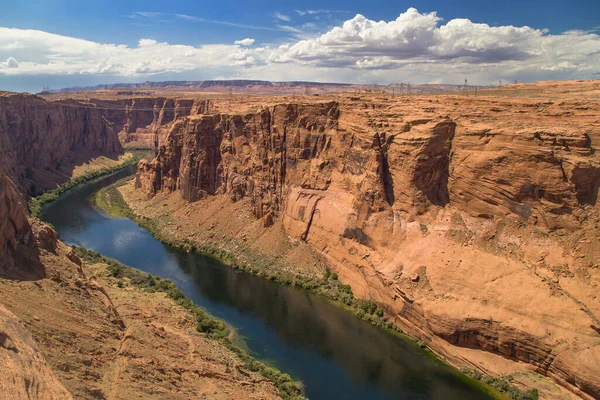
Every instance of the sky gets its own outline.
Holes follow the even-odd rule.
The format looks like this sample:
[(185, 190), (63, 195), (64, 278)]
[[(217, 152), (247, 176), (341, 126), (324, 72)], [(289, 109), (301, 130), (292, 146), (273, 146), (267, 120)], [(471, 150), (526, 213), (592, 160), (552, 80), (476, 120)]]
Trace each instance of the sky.
[(441, 83), (460, 84), (466, 79), (472, 84), (482, 85), (503, 82), (557, 79), (600, 79), (600, 0), (496, 0), (492, 2), (477, 0), (376, 1), (332, 0), (292, 2), (288, 1), (162, 1), (0, 0), (0, 90), (39, 92), (45, 85), (53, 89), (109, 83), (177, 80), (236, 79), (259, 79), (276, 81), (297, 80), (355, 83)]

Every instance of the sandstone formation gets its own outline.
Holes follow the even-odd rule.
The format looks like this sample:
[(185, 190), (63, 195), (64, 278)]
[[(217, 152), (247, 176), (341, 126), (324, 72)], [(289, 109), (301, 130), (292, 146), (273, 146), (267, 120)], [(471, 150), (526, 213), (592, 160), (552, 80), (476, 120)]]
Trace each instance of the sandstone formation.
[[(247, 205), (263, 230), (257, 237), (268, 234), (270, 226), (281, 224), (292, 246), (296, 243), (309, 244), (323, 263), (331, 268), (360, 297), (375, 301), (399, 324), (453, 362), (494, 373), (526, 364), (581, 396), (600, 397), (600, 303), (598, 299), (600, 249), (595, 245), (600, 238), (597, 197), (600, 184), (600, 161), (595, 149), (600, 140), (600, 103), (595, 101), (458, 97), (414, 97), (348, 96), (309, 102), (268, 105), (261, 110), (239, 114), (194, 115), (176, 121), (154, 161), (139, 163), (135, 185), (149, 198), (177, 191), (186, 202), (198, 202), (199, 207), (185, 209), (186, 220), (195, 218), (191, 211), (210, 207), (221, 196)], [(181, 226), (194, 225), (189, 235), (217, 229), (213, 218), (209, 228), (201, 219)], [(224, 208), (221, 223), (226, 226), (233, 217)]]
[(61, 171), (61, 167), (70, 165), (75, 162), (95, 154), (117, 154), (123, 151), (116, 134), (108, 121), (100, 113), (85, 107), (79, 107), (76, 102), (53, 103), (36, 96), (0, 92), (0, 151), (9, 168), (7, 172), (11, 174), (22, 191), (31, 194), (37, 194), (69, 178), (68, 171)]
[(137, 397), (152, 399), (201, 397), (209, 395), (213, 398), (253, 398), (278, 399), (277, 390), (266, 379), (246, 369), (236, 356), (217, 342), (196, 332), (196, 322), (193, 316), (162, 293), (148, 293), (132, 288), (121, 288), (107, 278), (103, 264), (85, 266), (69, 247), (56, 240), (56, 235), (51, 228), (35, 219), (31, 223), (37, 246), (36, 252), (45, 271), (45, 278), (21, 280), (11, 276), (0, 279), (0, 360), (6, 369), (0, 378), (0, 392), (4, 395), (12, 394), (16, 398), (50, 399), (95, 398), (127, 399)]
[(8, 269), (14, 265), (15, 254), (21, 245), (33, 245), (32, 236), (23, 197), (18, 191), (11, 179), (5, 173), (0, 163), (0, 277), (2, 274), (2, 270)]
[(49, 101), (37, 96), (4, 92), (0, 92), (0, 149), (8, 165), (9, 172), (21, 190), (32, 195), (36, 195), (68, 179), (74, 165), (81, 163), (94, 156), (117, 156), (123, 152), (121, 143), (126, 144), (130, 143), (144, 147), (155, 147), (174, 121), (183, 116), (208, 112), (209, 102), (205, 100), (177, 100), (166, 98), (128, 98), (120, 100), (95, 100), (79, 101), (70, 99)]
[(23, 399), (27, 398), (44, 399), (72, 399), (71, 395), (59, 380), (47, 363), (45, 358), (38, 349), (34, 340), (21, 321), (12, 313), (0, 304), (0, 361), (3, 367), (3, 372), (0, 376), (0, 391), (5, 398)]
[[(206, 397), (225, 399), (234, 398), (279, 399), (274, 384), (247, 369), (237, 356), (218, 342), (198, 333), (194, 316), (162, 293), (145, 293), (133, 288), (122, 288), (108, 278), (103, 265), (84, 265), (71, 248), (60, 242), (55, 231), (44, 223), (28, 216), (25, 197), (70, 179), (74, 167), (96, 155), (115, 156), (122, 152), (112, 118), (122, 117), (110, 114), (117, 111), (90, 107), (74, 101), (48, 102), (36, 96), (0, 93), (0, 364), (4, 368), (0, 377), (0, 397), (43, 399), (97, 398), (126, 399), (141, 397), (149, 399)], [(136, 122), (136, 117), (119, 110), (129, 124), (145, 124), (147, 120)], [(168, 117), (169, 110), (163, 109), (160, 118), (177, 118), (176, 110)]]

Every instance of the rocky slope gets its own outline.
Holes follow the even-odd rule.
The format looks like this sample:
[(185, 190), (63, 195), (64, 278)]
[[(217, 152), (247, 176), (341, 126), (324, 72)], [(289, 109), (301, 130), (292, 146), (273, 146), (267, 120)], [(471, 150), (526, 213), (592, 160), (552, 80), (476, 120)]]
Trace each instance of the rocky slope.
[(24, 246), (32, 245), (32, 237), (24, 201), (23, 197), (18, 191), (11, 178), (7, 176), (0, 162), (0, 277), (8, 270), (14, 268), (14, 263), (19, 251), (19, 247)]
[(106, 275), (104, 265), (85, 265), (70, 248), (59, 241), (54, 230), (37, 219), (28, 217), (25, 196), (64, 181), (93, 154), (114, 155), (122, 151), (113, 123), (97, 110), (68, 106), (76, 102), (52, 103), (37, 97), (3, 93), (0, 98), (0, 363), (4, 368), (0, 381), (2, 397), (41, 399), (99, 398), (126, 399), (140, 397), (152, 399), (205, 397), (218, 398), (279, 398), (274, 385), (255, 373), (245, 370), (244, 365), (236, 355), (218, 342), (198, 333), (194, 316), (162, 293), (146, 293), (134, 288), (116, 284)]
[[(198, 202), (198, 207), (185, 206), (185, 219), (178, 226), (194, 225), (192, 234), (199, 242), (208, 241), (203, 232), (222, 232), (235, 216), (223, 214), (220, 222), (208, 217), (193, 219), (203, 209), (228, 210), (217, 198), (225, 197), (246, 206), (261, 226), (252, 239), (266, 250), (269, 244), (260, 238), (281, 225), (291, 246), (305, 243), (361, 297), (374, 300), (403, 327), (455, 363), (495, 373), (510, 372), (526, 364), (581, 396), (600, 397), (600, 303), (597, 296), (600, 258), (597, 194), (600, 183), (600, 161), (594, 148), (600, 141), (600, 104), (593, 100), (533, 100), (465, 97), (399, 97), (355, 96), (329, 101), (273, 105), (248, 114), (223, 114), (190, 116), (176, 121), (154, 161), (139, 163), (136, 185), (148, 198), (177, 191), (185, 201)], [(315, 269), (303, 259), (294, 259), (299, 268)]]
[(255, 397), (269, 399), (279, 398), (273, 385), (262, 377), (245, 369), (238, 357), (217, 342), (197, 332), (195, 317), (162, 293), (149, 293), (110, 281), (103, 264), (91, 265), (83, 264), (70, 248), (58, 241), (53, 230), (38, 221), (31, 220), (36, 244), (35, 252), (44, 270), (44, 278), (16, 279), (12, 276), (0, 278), (0, 360), (9, 368), (0, 380), (0, 392), (22, 398), (46, 399), (91, 398), (129, 399), (137, 396), (150, 399), (210, 397), (222, 399)]

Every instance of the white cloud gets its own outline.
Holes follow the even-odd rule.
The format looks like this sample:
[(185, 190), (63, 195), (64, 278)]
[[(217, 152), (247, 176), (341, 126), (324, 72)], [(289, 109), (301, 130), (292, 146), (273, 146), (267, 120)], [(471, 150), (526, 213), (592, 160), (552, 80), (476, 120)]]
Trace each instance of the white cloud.
[(471, 64), (476, 64), (485, 69), (497, 69), (499, 73), (505, 67), (529, 69), (543, 67), (547, 70), (577, 71), (600, 70), (600, 36), (589, 32), (571, 31), (558, 35), (549, 35), (540, 30), (527, 27), (502, 26), (492, 27), (486, 24), (474, 23), (467, 19), (454, 19), (440, 26), (441, 19), (434, 13), (421, 13), (411, 7), (395, 20), (388, 22), (370, 20), (360, 14), (318, 37), (279, 47), (270, 57), (271, 62), (310, 64), (315, 66), (332, 68), (371, 69), (405, 69), (426, 63), (430, 64), (429, 69), (449, 70)]
[(157, 44), (158, 43), (156, 40), (148, 39), (140, 39), (138, 42), (138, 46), (141, 47), (152, 46)]
[(241, 24), (228, 21), (207, 19), (200, 17), (184, 14), (171, 14), (176, 18), (181, 19), (192, 22), (198, 22), (215, 24), (240, 28), (248, 29), (257, 30), (278, 31), (279, 29), (271, 27), (242, 24)]
[(299, 33), (303, 32), (299, 29), (288, 25), (275, 25), (279, 28), (284, 31), (286, 31), (294, 33)]
[(299, 10), (295, 9), (294, 11), (299, 15), (302, 16), (307, 14), (311, 15), (326, 14), (351, 14), (351, 12), (346, 10), (335, 10), (321, 9), (313, 10), (315, 9), (303, 10)]
[(138, 11), (140, 12), (135, 12), (129, 15), (129, 18), (139, 19), (140, 18), (154, 18), (163, 15), (159, 12), (158, 12)]
[(234, 44), (244, 46), (251, 46), (255, 41), (255, 39), (251, 38), (244, 38), (246, 39), (238, 40), (234, 41)]
[(19, 63), (17, 61), (14, 57), (8, 57), (8, 59), (4, 62), (0, 63), (0, 68), (17, 68), (19, 67)]
[(278, 12), (275, 12), (274, 14), (275, 18), (276, 18), (283, 21), (289, 22), (291, 20), (289, 16), (283, 14)]
[[(432, 82), (461, 83), (467, 77), (472, 84), (487, 84), (498, 80), (581, 79), (597, 78), (600, 73), (600, 36), (593, 32), (577, 30), (552, 35), (545, 31), (529, 27), (491, 26), (464, 19), (455, 19), (445, 22), (435, 13), (421, 13), (412, 8), (390, 21), (373, 21), (359, 14), (321, 35), (297, 39), (315, 31), (316, 27), (309, 22), (299, 27), (284, 25), (258, 27), (225, 21), (213, 21), (182, 14), (170, 17), (193, 22), (207, 22), (251, 29), (264, 29), (290, 33), (296, 37), (283, 45), (251, 47), (256, 41), (249, 37), (231, 43), (196, 46), (168, 43), (148, 38), (139, 39), (137, 46), (97, 42), (40, 31), (0, 27), (0, 60), (7, 60), (0, 63), (0, 86), (10, 86), (16, 77), (45, 76), (94, 76), (96, 82), (103, 77), (126, 80), (161, 79), (215, 79), (219, 77), (279, 80), (310, 80), (367, 83), (407, 82), (420, 83)], [(311, 15), (328, 10), (296, 10), (297, 15)]]
[[(7, 57), (9, 52), (19, 59), (18, 68), (0, 70), (0, 74), (40, 75), (99, 74), (109, 74), (125, 76), (140, 76), (165, 73), (177, 73), (204, 68), (214, 68), (226, 66), (248, 66), (255, 62), (252, 52), (237, 45), (216, 44), (197, 47), (193, 46), (163, 43), (150, 39), (140, 39), (137, 47), (129, 47), (125, 45), (105, 44), (33, 30), (24, 30), (9, 28), (0, 28), (0, 59)], [(5, 64), (15, 65), (16, 61), (12, 56)]]

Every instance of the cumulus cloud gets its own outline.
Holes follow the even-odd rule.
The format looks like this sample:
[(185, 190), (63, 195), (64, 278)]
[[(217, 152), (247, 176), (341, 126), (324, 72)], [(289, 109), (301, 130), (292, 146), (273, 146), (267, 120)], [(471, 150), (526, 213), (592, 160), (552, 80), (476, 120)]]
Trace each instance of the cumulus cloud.
[[(171, 44), (150, 39), (140, 39), (137, 47), (114, 44), (103, 44), (91, 41), (47, 33), (42, 31), (0, 28), (0, 59), (4, 58), (7, 51), (15, 54), (21, 61), (17, 64), (19, 68), (9, 69), (3, 68), (0, 74), (27, 74), (31, 75), (62, 74), (109, 74), (125, 76), (136, 76), (166, 73), (175, 73), (203, 68), (215, 68), (223, 66), (248, 66), (255, 62), (252, 52), (237, 45), (218, 44), (195, 47), (195, 46)], [(12, 57), (5, 64), (14, 66), (16, 62)]]
[(152, 46), (157, 44), (158, 43), (156, 40), (148, 39), (140, 39), (138, 42), (138, 46), (141, 47)]
[(440, 26), (442, 19), (435, 13), (422, 13), (411, 7), (395, 20), (388, 22), (371, 20), (359, 14), (318, 37), (280, 46), (270, 57), (270, 61), (276, 63), (304, 63), (322, 67), (354, 68), (359, 69), (378, 69), (403, 68), (409, 65), (428, 63), (443, 66), (462, 64), (474, 64), (499, 67), (503, 63), (512, 64), (521, 63), (524, 68), (539, 67), (550, 64), (564, 70), (564, 65), (576, 66), (570, 69), (583, 71), (599, 62), (600, 36), (589, 32), (571, 31), (558, 35), (549, 35), (543, 31), (525, 26), (521, 27), (508, 26), (492, 27), (486, 24), (475, 23), (467, 19), (454, 19)]
[(19, 63), (17, 61), (14, 57), (8, 57), (8, 59), (4, 62), (0, 63), (0, 68), (17, 68), (19, 67)]
[(234, 41), (234, 44), (244, 46), (251, 46), (255, 41), (255, 39), (251, 38), (244, 38), (246, 39), (238, 40)]
[[(153, 76), (185, 79), (236, 78), (284, 80), (310, 80), (366, 83), (411, 82), (415, 83), (438, 82), (456, 83), (468, 78), (472, 84), (487, 84), (498, 80), (573, 79), (597, 78), (600, 71), (600, 35), (590, 31), (573, 30), (555, 35), (532, 27), (493, 26), (464, 19), (443, 20), (435, 12), (422, 13), (412, 7), (392, 21), (374, 21), (360, 14), (318, 36), (306, 32), (317, 28), (309, 22), (299, 27), (284, 25), (265, 27), (244, 26), (250, 29), (262, 29), (290, 33), (296, 37), (281, 45), (253, 47), (254, 39), (248, 37), (231, 43), (196, 46), (168, 43), (148, 38), (139, 39), (137, 46), (96, 42), (34, 30), (0, 28), (0, 61), (0, 78), (21, 76), (42, 75), (78, 76), (85, 75), (120, 77), (128, 79), (142, 79)], [(208, 20), (181, 14), (172, 18), (194, 22), (242, 26), (233, 22)], [(311, 15), (332, 11), (328, 10), (296, 10), (297, 15)]]

